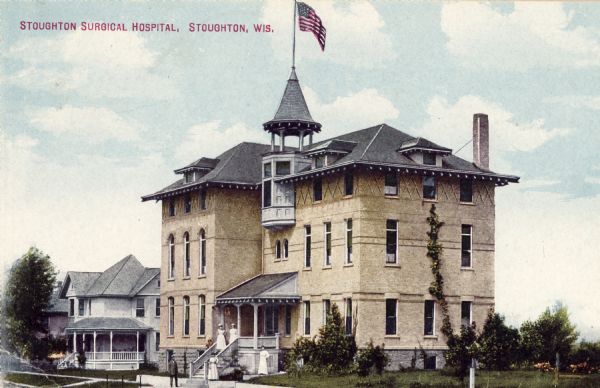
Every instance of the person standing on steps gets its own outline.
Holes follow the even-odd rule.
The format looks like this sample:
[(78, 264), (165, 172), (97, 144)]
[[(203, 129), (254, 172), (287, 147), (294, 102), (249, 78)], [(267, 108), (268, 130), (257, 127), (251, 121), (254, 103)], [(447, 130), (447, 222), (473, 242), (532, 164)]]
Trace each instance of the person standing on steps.
[(231, 343), (235, 341), (238, 337), (238, 331), (235, 324), (236, 323), (232, 323), (231, 328), (229, 331), (229, 343)]
[(225, 329), (224, 331), (223, 325), (219, 325), (218, 327), (217, 334), (218, 332), (216, 350), (221, 350), (225, 349), (226, 345), (226, 340), (224, 335), (225, 333)]
[(175, 381), (175, 387), (178, 387), (178, 366), (173, 356), (171, 356), (168, 366), (168, 370), (170, 379), (170, 386), (173, 387), (173, 378)]

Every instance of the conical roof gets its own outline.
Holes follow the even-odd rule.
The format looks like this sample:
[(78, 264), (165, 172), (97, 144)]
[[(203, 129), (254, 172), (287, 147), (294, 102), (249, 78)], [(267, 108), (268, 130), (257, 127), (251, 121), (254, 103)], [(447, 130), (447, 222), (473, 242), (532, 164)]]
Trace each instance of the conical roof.
[(278, 130), (283, 127), (288, 128), (295, 133), (301, 126), (309, 131), (319, 132), (321, 125), (313, 120), (307, 105), (298, 80), (294, 67), (293, 67), (277, 111), (273, 119), (263, 125), (265, 130)]

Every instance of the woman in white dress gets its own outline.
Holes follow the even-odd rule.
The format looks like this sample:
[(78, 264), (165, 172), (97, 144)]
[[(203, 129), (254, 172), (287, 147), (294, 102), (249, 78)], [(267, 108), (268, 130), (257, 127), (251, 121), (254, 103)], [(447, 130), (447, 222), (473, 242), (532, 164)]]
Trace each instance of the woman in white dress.
[(208, 377), (207, 375), (208, 380), (219, 380), (219, 376), (217, 367), (218, 361), (218, 357), (214, 356), (210, 358), (209, 357), (208, 366)]
[(268, 351), (265, 350), (264, 346), (261, 347), (261, 352), (259, 353), (260, 357), (258, 369), (258, 374), (261, 375), (268, 375), (268, 365), (267, 360), (270, 356), (268, 352)]
[(218, 334), (216, 343), (216, 348), (217, 350), (221, 350), (225, 349), (226, 345), (226, 340), (224, 335), (225, 331), (222, 325), (219, 325), (218, 328), (217, 332)]
[(229, 343), (231, 343), (235, 341), (238, 337), (238, 332), (235, 323), (232, 323), (232, 326), (230, 330), (229, 331)]

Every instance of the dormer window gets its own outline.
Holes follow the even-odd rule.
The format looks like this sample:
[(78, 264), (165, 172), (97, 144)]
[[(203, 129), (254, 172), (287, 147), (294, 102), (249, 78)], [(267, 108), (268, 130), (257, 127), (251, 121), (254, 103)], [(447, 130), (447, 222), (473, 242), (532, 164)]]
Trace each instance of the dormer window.
[(326, 156), (324, 155), (320, 155), (315, 158), (315, 168), (320, 168), (326, 166)]
[(264, 170), (263, 168), (264, 173), (264, 177), (267, 178), (272, 176), (272, 165), (270, 162), (264, 164)]
[(423, 164), (428, 165), (436, 165), (436, 156), (434, 153), (430, 153), (427, 152), (423, 153)]
[(280, 161), (276, 162), (276, 174), (277, 176), (288, 175), (290, 174), (290, 162), (288, 161)]

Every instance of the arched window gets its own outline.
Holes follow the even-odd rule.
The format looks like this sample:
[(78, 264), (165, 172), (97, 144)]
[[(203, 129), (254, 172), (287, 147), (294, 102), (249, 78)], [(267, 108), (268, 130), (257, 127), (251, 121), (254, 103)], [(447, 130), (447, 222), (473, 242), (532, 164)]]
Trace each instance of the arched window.
[(204, 295), (200, 295), (199, 298), (198, 302), (199, 308), (199, 328), (198, 328), (200, 336), (204, 336), (206, 333), (206, 300)]
[(281, 259), (281, 241), (279, 240), (277, 240), (275, 245), (275, 249), (276, 259)]
[(184, 236), (184, 273), (184, 277), (189, 277), (190, 275), (190, 246), (189, 233), (185, 231)]
[(185, 336), (189, 336), (190, 328), (189, 324), (190, 322), (190, 300), (189, 296), (184, 296), (183, 299), (183, 335)]
[(169, 337), (174, 335), (174, 298), (169, 296), (168, 301), (168, 333)]
[(288, 240), (286, 239), (284, 239), (283, 249), (283, 253), (284, 259), (287, 259), (288, 257)]
[(202, 275), (206, 274), (206, 238), (204, 229), (201, 229), (199, 235), (200, 267), (200, 274)]
[(175, 268), (175, 247), (174, 236), (170, 234), (168, 241), (168, 251), (169, 259), (168, 276), (170, 279), (174, 278)]

